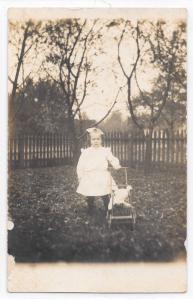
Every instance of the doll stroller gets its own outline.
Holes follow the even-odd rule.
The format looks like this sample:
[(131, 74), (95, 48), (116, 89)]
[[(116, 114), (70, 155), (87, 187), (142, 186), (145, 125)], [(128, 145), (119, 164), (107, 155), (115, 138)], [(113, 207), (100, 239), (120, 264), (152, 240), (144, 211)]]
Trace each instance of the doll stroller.
[(134, 207), (132, 203), (133, 197), (133, 190), (132, 186), (128, 185), (127, 169), (129, 169), (125, 167), (123, 167), (117, 171), (113, 171), (118, 174), (112, 174), (113, 172), (112, 168), (110, 168), (110, 170), (112, 177), (113, 182), (112, 183), (112, 188), (111, 199), (108, 208), (107, 217), (108, 227), (110, 228), (114, 226), (115, 225), (119, 225), (123, 224), (127, 225), (129, 229), (134, 230), (136, 221), (136, 212)]

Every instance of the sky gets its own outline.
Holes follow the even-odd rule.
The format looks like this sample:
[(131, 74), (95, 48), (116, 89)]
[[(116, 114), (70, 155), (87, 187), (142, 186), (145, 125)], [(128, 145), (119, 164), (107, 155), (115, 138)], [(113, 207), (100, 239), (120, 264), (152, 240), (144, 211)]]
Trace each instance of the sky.
[[(104, 53), (97, 56), (92, 56), (93, 67), (97, 67), (96, 72), (90, 76), (95, 82), (96, 85), (88, 90), (89, 94), (86, 98), (82, 107), (82, 111), (86, 112), (87, 116), (91, 119), (99, 120), (104, 116), (111, 106), (117, 94), (118, 90), (121, 86), (125, 85), (126, 81), (117, 60), (117, 44), (123, 27), (119, 28), (115, 26), (108, 29), (105, 25), (102, 30), (103, 34), (102, 47)], [(23, 9), (19, 8), (15, 9), (13, 8), (9, 10), (9, 20), (12, 21), (20, 21), (19, 22), (30, 19), (45, 21), (48, 20), (54, 20), (62, 18), (70, 18), (77, 17), (93, 19), (98, 17), (101, 18), (99, 22), (101, 24), (105, 24), (115, 18), (120, 18), (128, 19), (134, 22), (138, 19), (143, 18), (150, 20), (157, 20), (158, 18), (162, 18), (168, 22), (168, 29), (175, 21), (185, 19), (186, 15), (186, 9), (98, 9), (53, 9), (37, 8)], [(130, 40), (128, 45), (128, 39), (124, 39), (121, 49), (121, 55), (124, 65), (128, 71), (131, 66), (131, 64), (136, 54), (136, 45)], [(155, 71), (147, 66), (138, 72), (138, 77), (141, 88), (145, 90), (149, 90), (152, 84), (152, 80), (155, 76)], [(125, 87), (119, 94), (118, 100), (113, 110), (114, 111), (120, 111), (123, 117), (126, 118), (129, 114), (126, 103), (127, 95), (127, 90)], [(15, 62), (12, 48), (9, 48), (9, 73), (12, 77), (13, 66)], [(28, 64), (29, 72), (31, 68), (35, 71), (38, 67), (38, 61), (36, 60)], [(137, 95), (137, 88), (134, 82), (132, 91), (133, 95)], [(41, 53), (39, 59), (41, 59)]]

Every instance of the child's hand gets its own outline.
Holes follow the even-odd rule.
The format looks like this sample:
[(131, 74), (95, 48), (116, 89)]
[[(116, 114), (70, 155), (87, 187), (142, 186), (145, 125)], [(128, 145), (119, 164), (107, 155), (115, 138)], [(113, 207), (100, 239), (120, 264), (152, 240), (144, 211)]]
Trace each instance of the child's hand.
[(120, 170), (122, 168), (120, 164), (118, 165), (115, 167), (114, 166), (115, 170)]

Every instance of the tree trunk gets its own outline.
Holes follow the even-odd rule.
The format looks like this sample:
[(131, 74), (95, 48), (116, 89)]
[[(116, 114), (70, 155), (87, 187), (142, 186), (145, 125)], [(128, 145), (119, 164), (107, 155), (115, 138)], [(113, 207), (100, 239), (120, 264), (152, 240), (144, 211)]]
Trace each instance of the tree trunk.
[(16, 125), (15, 110), (16, 110), (14, 106), (14, 100), (10, 97), (12, 96), (9, 96), (8, 103), (8, 135), (10, 139), (15, 137), (16, 131)]
[(146, 175), (150, 173), (152, 165), (152, 140), (153, 128), (150, 128), (146, 136), (146, 148), (145, 157), (144, 168), (144, 172)]
[(79, 141), (77, 137), (75, 125), (74, 119), (71, 116), (69, 119), (69, 134), (71, 141), (71, 146), (73, 157), (73, 164), (76, 165), (78, 161), (80, 154), (80, 145)]

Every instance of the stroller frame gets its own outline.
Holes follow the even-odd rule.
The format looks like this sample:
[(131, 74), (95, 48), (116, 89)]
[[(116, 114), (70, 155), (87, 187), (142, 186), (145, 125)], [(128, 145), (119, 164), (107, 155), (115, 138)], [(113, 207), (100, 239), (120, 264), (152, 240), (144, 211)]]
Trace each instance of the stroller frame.
[[(107, 217), (108, 227), (110, 228), (114, 225), (125, 224), (129, 225), (130, 229), (133, 230), (134, 230), (136, 222), (136, 212), (135, 207), (134, 207), (132, 202), (133, 200), (133, 190), (130, 191), (130, 195), (128, 198), (128, 214), (122, 215), (115, 215), (114, 212), (114, 200), (115, 194), (113, 190), (111, 194), (112, 200), (112, 209), (107, 211)], [(128, 184), (127, 169), (129, 168), (125, 167), (121, 167), (119, 170), (123, 169), (124, 171), (125, 180), (125, 184), (117, 184), (118, 188), (127, 188)]]

